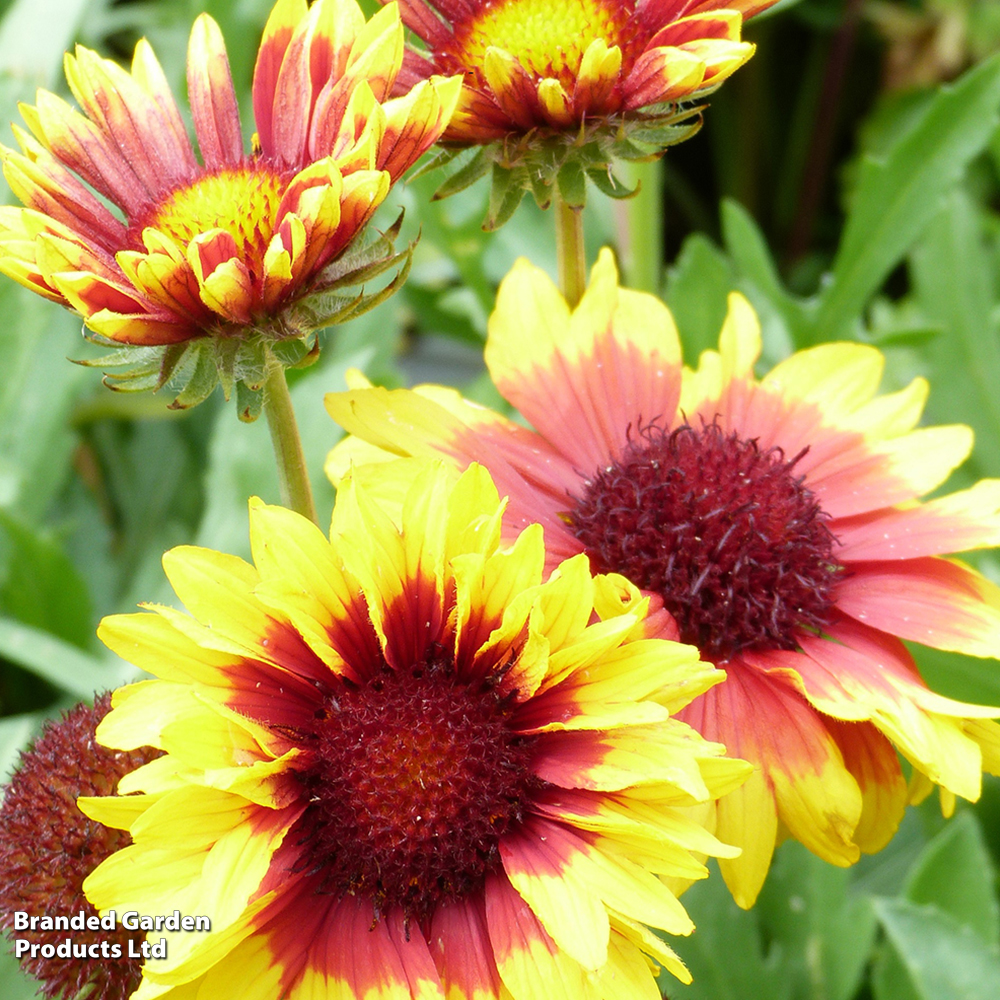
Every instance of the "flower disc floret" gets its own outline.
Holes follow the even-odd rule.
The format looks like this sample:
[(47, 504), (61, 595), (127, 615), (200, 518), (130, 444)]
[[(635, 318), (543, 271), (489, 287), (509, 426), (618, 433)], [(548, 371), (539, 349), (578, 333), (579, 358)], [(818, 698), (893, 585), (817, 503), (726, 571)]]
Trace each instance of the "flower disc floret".
[(137, 217), (129, 227), (128, 242), (135, 249), (143, 249), (142, 233), (150, 227), (180, 244), (187, 244), (199, 234), (221, 228), (233, 237), (243, 258), (254, 263), (260, 272), (264, 255), (273, 235), (278, 208), (288, 177), (262, 163), (254, 163), (244, 167), (226, 169), (216, 174), (210, 174), (167, 193), (142, 216)]
[[(352, 435), (329, 456), (328, 469), (336, 483), (349, 462), (361, 480), (377, 479), (385, 502), (395, 497), (416, 461), (438, 454), (460, 469), (473, 460), (485, 462), (509, 502), (504, 524), (508, 537), (532, 521), (545, 527), (549, 565), (584, 552), (597, 570), (620, 572), (662, 604), (677, 633), (727, 672), (727, 680), (680, 711), (682, 719), (757, 767), (751, 779), (716, 805), (718, 835), (741, 845), (742, 855), (719, 863), (737, 902), (748, 907), (758, 895), (779, 837), (787, 833), (830, 862), (844, 866), (886, 846), (909, 803), (919, 801), (938, 785), (944, 812), (981, 794), (982, 771), (1000, 774), (1000, 708), (956, 701), (930, 691), (904, 641), (992, 659), (1000, 648), (1000, 587), (949, 554), (1000, 544), (1000, 480), (984, 480), (969, 489), (924, 501), (972, 449), (971, 431), (961, 426), (917, 428), (928, 385), (920, 378), (899, 392), (877, 396), (884, 358), (874, 347), (855, 343), (826, 344), (791, 355), (760, 379), (753, 370), (761, 350), (760, 326), (746, 299), (733, 293), (717, 351), (703, 352), (697, 370), (684, 368), (674, 319), (659, 299), (620, 288), (611, 253), (604, 251), (579, 304), (572, 309), (544, 273), (523, 260), (502, 283), (489, 328), (485, 359), (499, 391), (529, 421), (530, 429), (434, 385), (389, 392), (352, 373), (351, 391), (327, 396), (327, 409)], [(907, 782), (896, 750), (913, 766)]]
[(313, 863), (324, 866), (324, 891), (365, 893), (382, 909), (395, 900), (409, 917), (427, 918), (443, 900), (463, 897), (483, 884), (486, 874), (500, 869), (499, 842), (504, 834), (523, 819), (531, 788), (540, 786), (529, 766), (537, 737), (519, 734), (514, 726), (514, 698), (500, 694), (495, 678), (456, 683), (450, 659), (432, 656), (402, 672), (384, 668), (361, 685), (339, 684), (317, 716), (315, 760), (301, 780), (314, 806), (308, 821)]
[[(43, 925), (41, 918), (71, 918), (98, 921), (98, 912), (83, 894), (83, 882), (99, 863), (130, 844), (130, 835), (119, 829), (110, 829), (85, 816), (76, 805), (77, 797), (113, 794), (119, 780), (160, 755), (146, 747), (116, 752), (96, 743), (95, 730), (111, 706), (111, 694), (103, 693), (93, 705), (79, 704), (49, 724), (22, 755), (5, 790), (0, 813), (0, 929), (29, 950), (17, 956), (22, 969), (40, 981), (39, 993), (48, 998), (92, 995), (105, 1000), (127, 1000), (140, 982), (141, 962), (136, 958), (145, 935), (120, 928), (73, 927), (68, 935), (65, 928), (17, 927), (16, 916), (19, 912)], [(68, 936), (74, 949), (71, 954), (45, 954), (65, 945)]]
[(626, 981), (643, 1000), (658, 997), (651, 961), (689, 979), (670, 947), (648, 928), (684, 935), (693, 925), (660, 874), (689, 880), (707, 874), (700, 857), (735, 853), (702, 828), (689, 809), (737, 787), (750, 770), (670, 716), (723, 677), (693, 649), (661, 637), (663, 615), (648, 615), (649, 602), (620, 576), (592, 577), (583, 555), (545, 577), (542, 532), (530, 527), (507, 547), (499, 545), (504, 505), (487, 473), (476, 465), (456, 480), (440, 462), (418, 468), (395, 520), (354, 483), (339, 490), (329, 541), (311, 522), (280, 508), (251, 504), (252, 564), (200, 548), (173, 549), (163, 562), (189, 617), (167, 607), (102, 622), (102, 640), (158, 678), (119, 690), (97, 738), (114, 747), (150, 742), (166, 754), (121, 785), (123, 796), (80, 800), (87, 814), (128, 830), (134, 842), (91, 874), (85, 889), (97, 907), (151, 912), (159, 899), (211, 919), (212, 934), (170, 936), (167, 960), (145, 965), (145, 986), (157, 996), (239, 998), (251, 982), (260, 1000), (373, 996), (539, 1000), (557, 980), (583, 1000), (607, 1000)]
[(573, 507), (565, 515), (574, 535), (584, 546), (597, 572), (620, 572), (644, 589), (658, 593), (679, 626), (681, 641), (693, 643), (715, 660), (725, 660), (745, 649), (795, 649), (797, 628), (819, 631), (831, 621), (834, 586), (842, 569), (833, 558), (834, 540), (819, 502), (793, 470), (803, 453), (787, 461), (780, 447), (762, 451), (755, 440), (743, 440), (736, 431), (725, 435), (715, 421), (696, 429), (685, 423), (669, 431), (653, 423), (631, 436), (623, 456), (586, 479)]
[(140, 348), (111, 356), (108, 365), (140, 364), (119, 378), (121, 388), (157, 388), (173, 377), (181, 406), (200, 401), (220, 379), (228, 396), (234, 381), (254, 389), (271, 345), (285, 341), (280, 358), (298, 360), (312, 347), (315, 331), (373, 304), (399, 284), (361, 298), (337, 295), (335, 290), (404, 264), (409, 257), (393, 253), (391, 233), (362, 252), (358, 239), (395, 181), (438, 139), (456, 104), (460, 81), (433, 76), (397, 100), (388, 97), (402, 62), (403, 28), (394, 3), (366, 22), (355, 0), (278, 0), (266, 25), (253, 76), (255, 135), (249, 153), (241, 135), (239, 111), (221, 31), (207, 14), (196, 19), (188, 48), (187, 79), (198, 157), (157, 59), (145, 39), (137, 45), (130, 72), (82, 47), (66, 57), (66, 76), (80, 112), (52, 93), (39, 91), (36, 106), (21, 106), (28, 130), (13, 128), (22, 151), (3, 150), (4, 174), (24, 208), (0, 208), (0, 270), (27, 287), (80, 313), (98, 342)]

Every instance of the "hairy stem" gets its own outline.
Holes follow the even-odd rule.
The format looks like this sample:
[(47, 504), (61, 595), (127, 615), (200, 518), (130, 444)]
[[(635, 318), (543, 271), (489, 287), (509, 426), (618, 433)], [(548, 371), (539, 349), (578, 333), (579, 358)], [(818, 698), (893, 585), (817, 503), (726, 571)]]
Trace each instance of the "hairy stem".
[(277, 360), (269, 358), (264, 387), (264, 400), (263, 407), (268, 423), (278, 470), (281, 500), (284, 505), (318, 524), (317, 516), (300, 437), (285, 374), (285, 369)]
[(566, 204), (557, 193), (554, 200), (554, 211), (556, 223), (556, 236), (557, 266), (560, 288), (570, 307), (574, 309), (582, 297), (586, 284), (586, 258), (584, 244), (582, 208), (574, 208)]

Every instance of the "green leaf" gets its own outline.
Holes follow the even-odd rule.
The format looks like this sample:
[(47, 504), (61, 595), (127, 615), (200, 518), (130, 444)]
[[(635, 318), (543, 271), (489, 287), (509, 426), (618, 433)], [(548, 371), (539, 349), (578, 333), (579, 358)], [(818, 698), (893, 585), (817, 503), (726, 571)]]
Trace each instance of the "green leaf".
[(90, 644), (92, 637), (91, 605), (86, 585), (62, 549), (53, 539), (33, 530), (5, 512), (0, 511), (0, 612), (26, 624), (38, 628), (83, 648)]
[(785, 979), (792, 983), (796, 997), (821, 997), (825, 1000), (851, 1000), (857, 991), (875, 938), (877, 923), (868, 899), (851, 891), (849, 872), (822, 861), (800, 844), (789, 841), (777, 854), (758, 903), (763, 925), (769, 939), (781, 948)]
[(107, 661), (101, 661), (46, 632), (5, 617), (0, 617), (0, 655), (79, 698), (90, 698), (95, 691), (117, 687), (132, 672), (131, 668), (117, 668)]
[[(107, 512), (113, 518), (114, 538), (113, 568), (119, 592), (131, 597), (130, 587), (149, 566), (156, 575), (147, 577), (158, 583), (163, 580), (159, 562), (166, 548), (189, 540), (202, 508), (200, 469), (203, 459), (201, 437), (217, 407), (209, 406), (178, 419), (133, 422), (104, 420), (93, 423), (88, 434), (94, 460), (101, 472), (102, 489), (106, 496)], [(134, 592), (135, 600), (151, 600), (155, 594), (139, 589)]]
[(734, 286), (734, 278), (730, 264), (725, 255), (705, 236), (696, 233), (686, 240), (673, 267), (669, 269), (666, 296), (666, 301), (677, 323), (684, 349), (684, 356), (693, 364), (703, 350), (717, 347), (719, 334), (727, 313), (727, 296)]
[(802, 342), (804, 328), (809, 324), (809, 305), (788, 292), (781, 280), (766, 239), (753, 218), (741, 204), (731, 199), (725, 199), (721, 205), (721, 220), (724, 243), (738, 274), (749, 281), (781, 318), (789, 334), (796, 343)]
[(411, 183), (437, 170), (445, 167), (468, 151), (460, 149), (438, 149), (434, 152), (426, 154), (409, 175), (407, 181)]
[(105, 386), (111, 391), (125, 393), (138, 393), (157, 390), (161, 384), (159, 370), (134, 369), (123, 373), (106, 373), (102, 380)]
[(212, 393), (219, 381), (218, 370), (215, 362), (213, 345), (207, 342), (202, 344), (202, 349), (194, 355), (191, 362), (182, 369), (178, 367), (173, 378), (182, 386), (173, 402), (169, 404), (171, 409), (186, 409), (200, 404)]
[(686, 963), (693, 977), (693, 984), (684, 986), (667, 976), (662, 977), (661, 985), (666, 985), (673, 1000), (792, 1000), (792, 984), (781, 964), (780, 949), (767, 949), (763, 943), (760, 912), (756, 909), (744, 912), (737, 907), (713, 862), (711, 876), (705, 881), (697, 883), (683, 896), (683, 903), (697, 926), (691, 938), (670, 939), (670, 944)]
[(516, 172), (527, 179), (527, 184), (530, 189), (538, 208), (544, 211), (550, 206), (558, 179), (554, 183), (551, 173), (547, 171), (527, 169), (519, 167)]
[(951, 822), (928, 844), (910, 874), (905, 892), (908, 899), (917, 904), (932, 904), (962, 925), (974, 931), (988, 944), (995, 943), (1000, 937), (1000, 910), (994, 889), (995, 872), (973, 811), (965, 810)]
[(872, 987), (875, 1000), (923, 1000), (909, 974), (906, 967), (895, 948), (888, 941), (883, 947), (874, 966), (872, 974)]
[(277, 341), (270, 345), (270, 349), (275, 358), (286, 368), (298, 366), (310, 354), (317, 341), (314, 337), (312, 345), (305, 339), (295, 339), (283, 341)]
[(958, 700), (983, 704), (1000, 704), (1000, 673), (997, 669), (995, 661), (932, 648), (913, 643), (906, 643), (916, 661), (922, 675), (932, 690)]
[(19, 961), (14, 958), (12, 945), (4, 937), (0, 942), (0, 994), (6, 1000), (43, 1000), (45, 995), (42, 991), (41, 984), (21, 970)]
[(69, 426), (69, 416), (78, 397), (88, 389), (101, 391), (95, 375), (68, 362), (65, 356), (79, 344), (79, 319), (6, 279), (0, 282), (0, 315), (4, 316), (0, 346), (0, 505), (13, 511), (27, 523), (38, 523), (69, 475), (76, 436)]
[(880, 898), (873, 901), (876, 913), (885, 931), (889, 943), (895, 951), (909, 980), (910, 991), (898, 986), (898, 981), (884, 976), (878, 979), (878, 1000), (909, 1000), (914, 997), (924, 1000), (995, 1000), (1000, 994), (1000, 949), (994, 944), (988, 947), (975, 932), (935, 906), (919, 906), (911, 901)]
[(908, 327), (904, 326), (879, 332), (871, 331), (870, 343), (882, 350), (893, 348), (912, 348), (925, 349), (945, 332), (940, 326), (930, 325), (919, 325)]
[(84, 16), (90, 0), (47, 0), (43, 5), (34, 0), (16, 0), (7, 12), (0, 27), (0, 66), (22, 78), (27, 78), (37, 85), (51, 85), (60, 74), (65, 51), (70, 47)]
[(982, 475), (1000, 476), (1000, 343), (994, 311), (996, 304), (993, 269), (995, 262), (984, 247), (981, 223), (970, 197), (959, 189), (946, 199), (911, 255), (911, 275), (917, 304), (928, 318), (939, 323), (947, 333), (928, 346), (927, 357), (931, 373), (946, 373), (952, 377), (935, 379), (928, 407), (928, 420), (959, 420), (972, 426), (976, 436), (974, 458)]
[[(440, 252), (449, 264), (456, 269), (462, 284), (474, 292), (484, 312), (491, 311), (495, 303), (495, 289), (485, 276), (483, 257), (492, 240), (483, 238), (481, 224), (489, 192), (483, 187), (465, 192), (458, 197), (445, 202), (432, 202), (429, 197), (430, 185), (424, 180), (410, 185), (420, 203), (413, 215), (419, 215), (422, 232), (421, 254), (425, 256), (433, 250)], [(415, 276), (407, 287), (420, 279)]]
[(248, 388), (255, 390), (262, 386), (266, 377), (267, 358), (269, 347), (261, 338), (251, 338), (241, 344), (237, 351), (234, 366), (234, 377), (239, 382), (244, 382)]
[(920, 120), (884, 158), (866, 158), (862, 165), (855, 198), (833, 267), (832, 280), (824, 291), (811, 339), (817, 342), (844, 336), (861, 314), (866, 303), (938, 210), (941, 197), (956, 183), (968, 162), (986, 146), (1000, 119), (1000, 54), (967, 72), (955, 84), (940, 88)]
[(43, 717), (40, 713), (28, 713), (0, 718), (0, 783), (6, 782), (18, 762), (21, 752), (38, 731)]
[[(231, 397), (236, 376), (237, 358), (243, 342), (235, 338), (217, 338), (212, 346), (218, 382), (221, 387), (224, 398), (228, 401)], [(168, 367), (171, 375), (180, 362), (182, 354), (177, 355), (176, 360), (167, 358), (167, 351), (164, 355), (164, 363), (161, 367), (161, 378)]]

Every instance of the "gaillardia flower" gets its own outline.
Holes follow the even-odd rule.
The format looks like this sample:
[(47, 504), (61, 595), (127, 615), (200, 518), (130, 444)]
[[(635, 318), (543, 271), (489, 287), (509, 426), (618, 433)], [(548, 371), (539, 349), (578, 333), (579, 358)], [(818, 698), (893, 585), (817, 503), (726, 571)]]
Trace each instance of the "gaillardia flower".
[(22, 151), (4, 150), (4, 175), (25, 208), (0, 208), (0, 269), (28, 288), (79, 312), (99, 343), (141, 347), (113, 355), (101, 363), (137, 365), (122, 378), (121, 388), (159, 387), (172, 378), (182, 406), (200, 402), (220, 379), (228, 396), (234, 381), (252, 390), (260, 384), (271, 344), (284, 364), (304, 359), (319, 327), (350, 317), (379, 297), (339, 296), (337, 289), (378, 274), (400, 260), (388, 239), (361, 253), (355, 241), (396, 180), (439, 137), (457, 101), (460, 81), (432, 77), (399, 99), (387, 99), (403, 60), (403, 29), (394, 3), (366, 22), (355, 0), (279, 0), (267, 21), (253, 76), (253, 103), (256, 131), (249, 155), (244, 149), (237, 103), (224, 44), (217, 24), (205, 14), (195, 21), (188, 52), (187, 80), (199, 160), (159, 64), (145, 39), (138, 43), (130, 72), (82, 47), (66, 58), (66, 78), (83, 114), (53, 94), (39, 90), (36, 106), (21, 106), (29, 131), (13, 126)]
[[(504, 530), (512, 534), (529, 521), (543, 524), (550, 565), (585, 551), (595, 571), (620, 573), (665, 604), (680, 636), (727, 672), (727, 680), (682, 711), (681, 718), (757, 767), (748, 783), (718, 803), (716, 834), (744, 852), (720, 864), (737, 901), (748, 907), (759, 892), (777, 839), (790, 834), (821, 857), (844, 866), (885, 845), (899, 824), (905, 805), (939, 784), (946, 812), (957, 795), (974, 801), (980, 794), (981, 772), (1000, 773), (1000, 709), (958, 703), (928, 690), (902, 640), (984, 657), (1000, 651), (1000, 590), (980, 574), (943, 554), (1000, 543), (1000, 480), (920, 504), (917, 498), (940, 485), (971, 449), (971, 431), (959, 426), (915, 429), (928, 388), (921, 378), (897, 393), (876, 397), (884, 360), (875, 348), (855, 343), (828, 344), (794, 354), (758, 381), (752, 369), (761, 349), (758, 322), (746, 300), (733, 294), (718, 351), (705, 352), (696, 371), (683, 368), (676, 329), (669, 311), (654, 297), (619, 288), (611, 254), (604, 251), (580, 305), (572, 312), (547, 276), (523, 260), (504, 281), (490, 325), (485, 358), (499, 390), (535, 427), (531, 431), (438, 386), (394, 393), (368, 387), (326, 397), (330, 414), (356, 435), (332, 453), (328, 469), (336, 480), (347, 462), (397, 455), (444, 455), (459, 467), (480, 460), (509, 499)], [(410, 472), (406, 458), (378, 468), (386, 498)], [(909, 790), (893, 744), (913, 767)]]
[(180, 547), (165, 556), (166, 571), (192, 618), (166, 607), (104, 620), (99, 634), (114, 650), (160, 678), (121, 689), (97, 737), (112, 747), (151, 743), (167, 753), (119, 786), (124, 797), (81, 800), (82, 809), (109, 825), (127, 828), (135, 843), (105, 862), (85, 884), (97, 907), (209, 915), (212, 933), (168, 936), (168, 959), (146, 963), (138, 997), (239, 998), (302, 1000), (307, 997), (568, 1000), (658, 997), (649, 959), (686, 978), (684, 967), (649, 926), (677, 934), (693, 926), (660, 875), (692, 878), (706, 873), (695, 854), (734, 854), (684, 813), (739, 784), (750, 769), (669, 715), (723, 676), (691, 648), (657, 637), (663, 615), (646, 616), (648, 600), (621, 577), (591, 577), (585, 556), (567, 561), (544, 582), (542, 529), (531, 526), (508, 548), (498, 548), (503, 506), (486, 471), (475, 465), (458, 480), (439, 462), (423, 465), (395, 523), (359, 487), (343, 487), (334, 514), (330, 540), (300, 515), (256, 502), (251, 505), (253, 565), (212, 551)]
[[(123, 929), (85, 927), (86, 920), (97, 921), (98, 913), (83, 893), (83, 881), (98, 864), (131, 842), (127, 832), (110, 829), (82, 814), (76, 804), (77, 796), (113, 794), (120, 779), (160, 755), (146, 747), (123, 752), (108, 749), (95, 742), (95, 728), (111, 708), (111, 695), (103, 694), (92, 706), (80, 703), (57, 720), (48, 723), (39, 738), (21, 756), (0, 807), (0, 926), (15, 943), (15, 954), (23, 970), (39, 980), (41, 994), (48, 998), (90, 995), (105, 1000), (125, 1000), (137, 989), (141, 973), (141, 960), (130, 956), (140, 953), (145, 935)], [(73, 920), (74, 927), (55, 927), (55, 916)], [(29, 925), (19, 926), (18, 913)], [(77, 925), (82, 913), (84, 926)]]
[(645, 159), (698, 131), (694, 102), (713, 91), (753, 54), (754, 46), (741, 40), (742, 20), (773, 5), (771, 0), (399, 0), (403, 21), (423, 40), (426, 48), (408, 51), (396, 86), (409, 87), (436, 74), (463, 74), (464, 82), (460, 103), (442, 139), (450, 146), (489, 145), (442, 189), (441, 195), (471, 182), (493, 166), (496, 189), (490, 224), (500, 224), (512, 210), (497, 218), (505, 193), (533, 189), (540, 204), (546, 204), (556, 181), (568, 202), (582, 205), (584, 171), (612, 197), (624, 197), (628, 190), (608, 174), (614, 158)]

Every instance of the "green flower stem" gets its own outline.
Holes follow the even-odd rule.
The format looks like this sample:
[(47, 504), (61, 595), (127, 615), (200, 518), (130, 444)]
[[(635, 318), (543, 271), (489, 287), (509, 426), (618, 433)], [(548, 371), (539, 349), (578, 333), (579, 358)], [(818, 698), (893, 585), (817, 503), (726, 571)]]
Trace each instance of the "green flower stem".
[(317, 516), (298, 428), (283, 366), (273, 358), (269, 358), (263, 390), (264, 396), (263, 409), (266, 415), (276, 459), (282, 504), (310, 519), (314, 523), (318, 524)]
[(586, 284), (586, 258), (584, 244), (582, 208), (574, 208), (566, 204), (557, 192), (553, 204), (556, 222), (556, 236), (557, 266), (560, 288), (570, 307), (574, 309), (582, 297)]
[(640, 186), (634, 197), (618, 204), (625, 216), (626, 239), (622, 240), (624, 284), (633, 289), (661, 296), (663, 289), (664, 264), (662, 169), (662, 160), (646, 162), (627, 162), (623, 164), (626, 183)]

